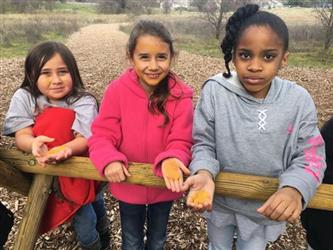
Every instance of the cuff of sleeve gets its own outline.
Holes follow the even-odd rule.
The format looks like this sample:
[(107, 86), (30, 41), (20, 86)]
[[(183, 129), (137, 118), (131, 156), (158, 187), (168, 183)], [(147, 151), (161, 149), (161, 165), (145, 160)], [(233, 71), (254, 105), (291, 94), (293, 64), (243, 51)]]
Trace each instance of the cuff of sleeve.
[(168, 150), (170, 151), (166, 151), (159, 154), (156, 158), (153, 165), (153, 172), (156, 176), (163, 177), (161, 167), (162, 161), (168, 158), (176, 158), (180, 160), (185, 166), (189, 166), (188, 165), (190, 161), (190, 157), (184, 152), (180, 150)]
[(288, 175), (287, 179), (282, 176), (280, 177), (279, 184), (279, 189), (286, 186), (292, 187), (298, 190), (302, 196), (303, 205), (303, 209), (305, 209), (307, 206), (310, 200), (315, 193), (316, 189), (317, 186), (312, 186), (304, 180), (299, 178), (300, 177), (292, 176)]
[(125, 155), (119, 152), (112, 154), (112, 157), (106, 157), (102, 158), (97, 161), (95, 161), (96, 163), (95, 165), (100, 175), (104, 177), (104, 170), (108, 164), (112, 162), (117, 161), (123, 162), (126, 167), (128, 166), (128, 161)]
[(198, 160), (196, 161), (191, 163), (190, 165), (191, 175), (195, 174), (196, 173), (200, 170), (205, 170), (211, 173), (214, 180), (219, 172), (221, 171), (219, 166), (218, 162), (212, 161), (202, 160)]

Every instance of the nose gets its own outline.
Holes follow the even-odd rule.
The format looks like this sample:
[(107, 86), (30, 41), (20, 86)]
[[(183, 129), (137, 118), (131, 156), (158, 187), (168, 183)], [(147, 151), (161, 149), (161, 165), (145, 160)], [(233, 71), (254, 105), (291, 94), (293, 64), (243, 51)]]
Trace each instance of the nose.
[(260, 61), (261, 60), (257, 58), (253, 58), (249, 63), (248, 68), (249, 71), (255, 72), (260, 71), (262, 70), (262, 66)]
[(56, 73), (54, 73), (53, 75), (52, 73), (51, 80), (52, 85), (53, 84), (57, 84), (61, 82), (61, 80), (60, 76)]
[(158, 68), (158, 64), (156, 60), (157, 59), (151, 59), (149, 63), (149, 69), (152, 70), (157, 70)]

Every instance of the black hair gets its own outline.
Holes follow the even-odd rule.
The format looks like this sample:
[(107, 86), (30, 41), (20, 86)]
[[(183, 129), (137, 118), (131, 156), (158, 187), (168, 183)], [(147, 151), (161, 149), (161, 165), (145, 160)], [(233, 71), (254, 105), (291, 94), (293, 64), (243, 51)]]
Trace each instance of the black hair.
[(43, 67), (55, 54), (59, 54), (66, 65), (72, 79), (73, 85), (72, 89), (64, 99), (68, 104), (72, 104), (83, 96), (88, 95), (94, 96), (86, 91), (81, 78), (75, 58), (71, 51), (63, 44), (59, 42), (51, 41), (46, 41), (48, 42), (43, 42), (37, 45), (30, 50), (25, 60), (25, 69), (24, 78), (23, 82), (20, 87), (28, 91), (34, 98), (36, 109), (38, 109), (37, 104), (37, 98), (42, 94), (38, 88), (37, 83), (40, 74)]
[(232, 59), (234, 53), (239, 41), (239, 39), (243, 33), (248, 27), (253, 25), (260, 26), (269, 26), (277, 35), (281, 39), (283, 46), (284, 51), (288, 51), (289, 41), (289, 34), (288, 29), (285, 23), (281, 18), (274, 14), (264, 11), (259, 11), (259, 6), (255, 4), (248, 4), (242, 7), (241, 7), (234, 12), (232, 16), (230, 16), (225, 27), (225, 36), (221, 43), (221, 48), (224, 55), (225, 66), (228, 72), (223, 73), (223, 76), (227, 78), (231, 77), (229, 63)]
[[(170, 49), (171, 59), (175, 54), (175, 52), (173, 44), (173, 40), (170, 33), (165, 26), (161, 23), (157, 21), (149, 20), (139, 20), (134, 26), (130, 34), (129, 39), (127, 45), (127, 54), (129, 58), (133, 58), (134, 51), (136, 47), (138, 38), (145, 35), (149, 35), (160, 38), (164, 42), (168, 44)], [(171, 71), (154, 89), (152, 93), (149, 98), (149, 105), (148, 107), (150, 112), (154, 113), (158, 112), (162, 114), (165, 118), (164, 125), (169, 122), (169, 117), (165, 109), (165, 104), (167, 99), (170, 94), (168, 83), (170, 79), (174, 79), (177, 77)]]

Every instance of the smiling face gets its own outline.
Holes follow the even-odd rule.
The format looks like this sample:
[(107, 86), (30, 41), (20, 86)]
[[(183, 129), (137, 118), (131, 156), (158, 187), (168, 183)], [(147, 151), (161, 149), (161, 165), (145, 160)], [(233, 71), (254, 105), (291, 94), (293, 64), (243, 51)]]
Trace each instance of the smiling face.
[(130, 59), (132, 65), (134, 69), (138, 76), (140, 83), (143, 87), (147, 93), (151, 93), (158, 84), (168, 75), (170, 68), (172, 56), (169, 45), (158, 37), (150, 35), (144, 35), (138, 37), (135, 48), (133, 54)]
[(283, 66), (287, 64), (288, 52), (284, 51), (283, 44), (275, 32), (268, 26), (260, 26), (252, 25), (245, 29), (239, 39), (234, 53), (233, 60), (237, 73), (239, 79), (242, 84), (249, 94), (259, 99), (265, 98), (269, 90), (272, 79), (277, 75), (279, 69)]
[(72, 78), (69, 71), (60, 54), (56, 53), (50, 60), (46, 62), (42, 68), (39, 76), (37, 82), (37, 86), (39, 90), (43, 95), (47, 97), (50, 103), (62, 99), (68, 95), (72, 91), (73, 83)]

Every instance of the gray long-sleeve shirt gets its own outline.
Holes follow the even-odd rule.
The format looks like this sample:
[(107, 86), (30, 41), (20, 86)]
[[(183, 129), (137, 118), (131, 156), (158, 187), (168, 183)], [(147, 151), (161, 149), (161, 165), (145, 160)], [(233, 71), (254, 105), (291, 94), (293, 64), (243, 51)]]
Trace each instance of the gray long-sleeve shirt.
[[(325, 161), (324, 143), (317, 126), (317, 118), (316, 109), (311, 97), (305, 89), (295, 83), (275, 77), (272, 82), (269, 92), (264, 99), (257, 99), (246, 92), (235, 74), (229, 79), (224, 78), (221, 73), (206, 81), (195, 111), (193, 136), (195, 145), (193, 147), (193, 159), (189, 169), (194, 173), (201, 169), (207, 170), (215, 176), (221, 171), (275, 177), (279, 179), (279, 187), (290, 186), (295, 188), (302, 194), (305, 206), (315, 192), (317, 187), (321, 183), (326, 166)], [(227, 213), (231, 216), (235, 214), (241, 215), (243, 219), (235, 218), (238, 226), (243, 224), (249, 226), (244, 220), (246, 218), (258, 225), (272, 225), (277, 223), (264, 217), (255, 210), (264, 203), (259, 201), (251, 201), (215, 195), (214, 200), (214, 211)], [(229, 220), (228, 215), (216, 224), (224, 223)], [(219, 220), (213, 212), (213, 222)]]

